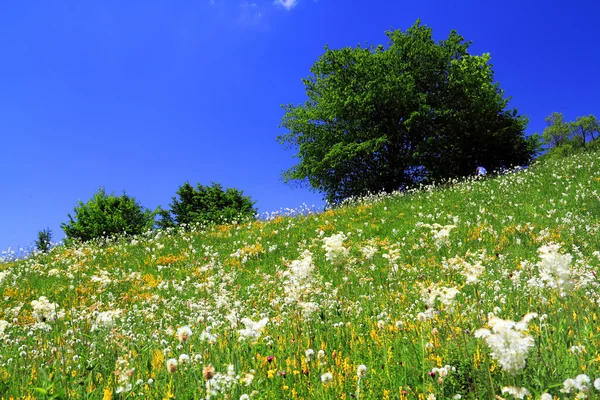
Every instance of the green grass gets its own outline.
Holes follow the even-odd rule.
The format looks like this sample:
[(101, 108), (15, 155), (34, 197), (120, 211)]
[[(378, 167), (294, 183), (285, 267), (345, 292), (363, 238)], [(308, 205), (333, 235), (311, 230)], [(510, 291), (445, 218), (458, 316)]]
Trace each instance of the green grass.
[[(508, 175), (390, 196), (379, 196), (319, 214), (234, 225), (155, 232), (133, 238), (119, 238), (70, 248), (56, 247), (50, 253), (0, 265), (0, 332), (0, 398), (161, 398), (266, 399), (448, 399), (477, 399), (512, 398), (502, 388), (525, 387), (535, 399), (545, 392), (556, 398), (574, 398), (581, 390), (590, 398), (600, 398), (593, 384), (600, 375), (600, 283), (597, 277), (600, 261), (600, 159), (598, 154), (585, 154)], [(492, 326), (489, 312), (504, 320), (519, 321), (528, 313), (537, 313), (521, 331), (504, 329), (512, 344), (521, 341), (523, 363), (510, 366), (491, 350), (481, 330)], [(553, 243), (560, 245), (560, 255), (541, 263), (539, 249)], [(579, 376), (579, 389), (561, 393), (565, 381), (585, 373), (592, 381), (587, 384)], [(263, 329), (243, 331), (245, 318), (266, 323)], [(178, 340), (177, 330), (188, 325), (193, 333), (187, 340)], [(45, 311), (36, 303), (43, 296), (56, 305)], [(173, 372), (167, 370), (167, 360), (181, 358)], [(359, 379), (357, 366), (366, 365), (367, 373)], [(543, 276), (544, 268), (554, 265), (558, 270)], [(211, 396), (206, 387), (221, 387)]]

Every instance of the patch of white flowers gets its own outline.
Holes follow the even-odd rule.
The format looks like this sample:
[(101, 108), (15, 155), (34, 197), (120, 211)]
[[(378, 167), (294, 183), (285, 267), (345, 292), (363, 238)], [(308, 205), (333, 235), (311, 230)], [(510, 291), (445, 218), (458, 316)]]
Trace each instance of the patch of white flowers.
[(348, 258), (349, 254), (349, 250), (345, 247), (344, 247), (343, 243), (347, 238), (344, 233), (339, 233), (337, 234), (323, 238), (323, 247), (326, 252), (326, 259), (334, 264), (341, 264)]
[(475, 332), (475, 337), (484, 339), (491, 351), (491, 355), (501, 366), (504, 370), (513, 375), (521, 371), (525, 366), (528, 353), (535, 343), (534, 338), (526, 333), (528, 323), (532, 319), (537, 317), (537, 313), (529, 313), (519, 322), (498, 318), (491, 313), (488, 316), (488, 324), (491, 329), (480, 329)]

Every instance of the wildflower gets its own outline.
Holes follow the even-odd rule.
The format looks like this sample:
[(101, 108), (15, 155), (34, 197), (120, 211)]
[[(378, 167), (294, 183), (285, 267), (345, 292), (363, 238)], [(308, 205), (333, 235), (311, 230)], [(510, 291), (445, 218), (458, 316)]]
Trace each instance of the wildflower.
[(257, 340), (260, 336), (264, 328), (269, 321), (269, 318), (264, 318), (259, 321), (255, 322), (248, 318), (244, 318), (240, 321), (245, 324), (246, 328), (244, 329), (238, 330), (239, 338), (241, 340)]
[(595, 389), (599, 391), (600, 391), (600, 378), (596, 378), (598, 379), (595, 379), (593, 384)]
[(453, 287), (445, 287), (436, 285), (432, 285), (428, 287), (422, 287), (421, 292), (421, 297), (423, 301), (427, 306), (431, 308), (435, 306), (436, 299), (440, 302), (451, 312), (454, 308), (455, 301), (455, 297), (459, 292), (460, 294), (459, 290)]
[(447, 365), (441, 368), (433, 368), (429, 374), (433, 374), (430, 376), (435, 376), (436, 373), (439, 377), (439, 378), (443, 380), (452, 371), (456, 371), (456, 368), (450, 365)]
[(545, 283), (547, 287), (558, 289), (561, 296), (565, 295), (573, 285), (570, 275), (570, 264), (572, 260), (572, 256), (569, 254), (563, 254), (559, 253), (560, 246), (557, 244), (542, 245), (538, 250), (540, 260), (537, 264), (538, 268), (539, 268), (540, 278)]
[(177, 331), (177, 336), (178, 340), (182, 343), (188, 340), (191, 335), (192, 335), (192, 331), (190, 327), (188, 326), (182, 326), (184, 327), (180, 327)]
[(32, 315), (37, 321), (41, 322), (54, 321), (58, 319), (63, 318), (65, 314), (64, 311), (60, 310), (58, 304), (50, 302), (45, 296), (41, 296), (38, 300), (33, 300), (31, 304), (33, 308)]
[(166, 361), (168, 362), (166, 363), (168, 372), (173, 373), (177, 370), (178, 363), (176, 359), (172, 358)]
[(523, 333), (527, 328), (527, 324), (533, 318), (538, 316), (534, 313), (527, 314), (520, 322), (501, 319), (490, 313), (488, 317), (488, 323), (491, 327), (491, 331), (487, 329), (480, 329), (475, 332), (475, 337), (484, 339), (491, 350), (491, 356), (498, 361), (502, 368), (511, 374), (515, 374), (524, 368), (526, 363), (527, 353), (535, 345), (533, 337)]
[(551, 394), (547, 393), (543, 393), (540, 398), (540, 400), (553, 400), (553, 396)]
[(207, 365), (202, 371), (202, 372), (204, 379), (208, 381), (209, 380), (213, 378), (215, 374), (215, 370), (213, 366), (211, 365)]
[(129, 368), (129, 364), (128, 360), (122, 357), (119, 357), (116, 362), (115, 370), (114, 373), (116, 377), (117, 387), (116, 392), (117, 394), (132, 391), (132, 384), (130, 383), (130, 379), (134, 371), (134, 368)]
[(505, 394), (505, 393), (509, 394), (515, 398), (518, 399), (522, 399), (526, 397), (524, 396), (529, 396), (530, 394), (529, 390), (523, 387), (503, 387), (502, 389), (502, 393)]
[(348, 237), (343, 233), (339, 233), (323, 239), (323, 247), (326, 252), (326, 259), (334, 264), (341, 264), (349, 255), (348, 249), (343, 246), (343, 241)]
[(310, 362), (311, 361), (313, 356), (314, 356), (314, 350), (309, 348), (305, 352), (306, 362)]
[(366, 365), (362, 364), (357, 367), (357, 375), (359, 379), (366, 377), (367, 369)]
[(4, 320), (0, 320), (0, 335), (4, 334), (4, 332), (9, 325), (10, 325), (8, 321)]
[(98, 313), (96, 317), (96, 321), (91, 330), (95, 330), (99, 327), (107, 328), (109, 329), (113, 328), (115, 324), (115, 320), (122, 314), (122, 310), (118, 309), (114, 310), (111, 310)]
[(321, 375), (321, 379), (322, 383), (326, 384), (331, 382), (333, 379), (333, 375), (329, 372), (327, 372)]
[(185, 354), (181, 354), (178, 359), (178, 361), (181, 365), (182, 364), (189, 362), (190, 358), (189, 355)]
[(250, 396), (247, 394), (243, 394), (241, 395), (239, 400), (250, 400)]

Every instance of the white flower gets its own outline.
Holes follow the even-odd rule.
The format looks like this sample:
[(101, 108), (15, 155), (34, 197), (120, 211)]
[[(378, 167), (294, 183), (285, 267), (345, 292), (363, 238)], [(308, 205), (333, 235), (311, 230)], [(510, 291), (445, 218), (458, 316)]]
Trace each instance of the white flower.
[(249, 318), (242, 318), (241, 322), (245, 324), (245, 328), (237, 331), (239, 335), (241, 340), (250, 340), (254, 341), (260, 338), (262, 332), (264, 328), (269, 321), (269, 318), (266, 317), (256, 322), (253, 321)]
[(60, 310), (58, 304), (49, 302), (45, 296), (41, 296), (38, 300), (33, 300), (31, 304), (33, 308), (32, 315), (38, 322), (56, 321), (58, 319), (63, 318), (65, 314), (64, 311)]
[(488, 315), (488, 323), (491, 327), (491, 331), (487, 329), (480, 329), (475, 332), (475, 337), (484, 338), (491, 351), (491, 356), (498, 361), (502, 368), (511, 374), (515, 374), (525, 367), (527, 355), (530, 349), (534, 346), (535, 342), (533, 337), (524, 333), (530, 320), (538, 315), (534, 313), (530, 313), (525, 316), (522, 321), (518, 322), (500, 319), (492, 314)]
[(189, 362), (190, 358), (187, 354), (181, 354), (178, 359), (179, 363), (182, 364)]
[(305, 352), (306, 361), (309, 362), (311, 361), (313, 356), (314, 356), (314, 350), (309, 348)]
[(188, 326), (184, 326), (177, 329), (177, 337), (180, 342), (184, 342), (187, 341), (192, 334), (192, 329)]
[(361, 251), (366, 260), (369, 260), (373, 258), (377, 251), (377, 248), (373, 246), (369, 245), (367, 245), (361, 249)]
[(540, 398), (540, 400), (553, 400), (553, 396), (551, 394), (547, 393), (543, 393)]
[(0, 320), (0, 334), (1, 336), (9, 325), (10, 325), (8, 321), (4, 320)]
[(422, 287), (421, 292), (421, 296), (423, 301), (428, 307), (433, 308), (435, 305), (436, 300), (440, 301), (448, 310), (448, 311), (452, 311), (454, 309), (455, 299), (456, 295), (461, 292), (459, 290), (453, 287), (447, 287), (432, 285), (428, 287)]
[(329, 237), (323, 238), (323, 247), (326, 252), (326, 259), (334, 264), (340, 264), (348, 258), (349, 254), (349, 250), (343, 246), (343, 241), (348, 237), (343, 233), (339, 233)]
[(166, 363), (168, 372), (172, 373), (176, 371), (177, 369), (178, 363), (176, 359), (172, 358), (166, 361), (168, 362)]
[(115, 310), (111, 310), (98, 313), (94, 326), (93, 325), (92, 330), (95, 330), (101, 327), (110, 329), (114, 327), (116, 319), (121, 316), (123, 310), (117, 309)]
[(330, 383), (333, 379), (333, 375), (329, 372), (327, 372), (321, 375), (321, 381), (325, 384)]
[(357, 367), (357, 375), (359, 379), (365, 377), (367, 372), (367, 368), (366, 365), (362, 364)]
[(563, 296), (572, 288), (573, 282), (571, 278), (570, 265), (573, 257), (569, 254), (563, 254), (559, 253), (560, 246), (557, 244), (542, 245), (538, 250), (540, 260), (537, 264), (539, 271), (541, 280), (550, 288), (558, 289), (560, 295)]
[(598, 379), (595, 379), (593, 384), (595, 389), (599, 391), (600, 391), (600, 378), (596, 378)]
[(507, 393), (517, 399), (522, 399), (526, 396), (529, 396), (530, 394), (529, 390), (523, 387), (504, 387), (503, 386), (502, 391), (503, 394)]

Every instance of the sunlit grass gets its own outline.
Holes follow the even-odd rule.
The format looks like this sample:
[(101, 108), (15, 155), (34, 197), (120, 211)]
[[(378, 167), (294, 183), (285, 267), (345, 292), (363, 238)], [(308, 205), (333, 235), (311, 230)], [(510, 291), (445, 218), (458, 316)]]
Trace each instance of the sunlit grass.
[(403, 194), (377, 196), (324, 212), (233, 225), (153, 232), (133, 238), (119, 238), (70, 248), (56, 247), (50, 253), (0, 265), (1, 303), (0, 398), (62, 398), (365, 399), (491, 399), (499, 397), (552, 398), (599, 397), (600, 357), (600, 298), (597, 274), (600, 261), (600, 158), (593, 153), (497, 177)]

